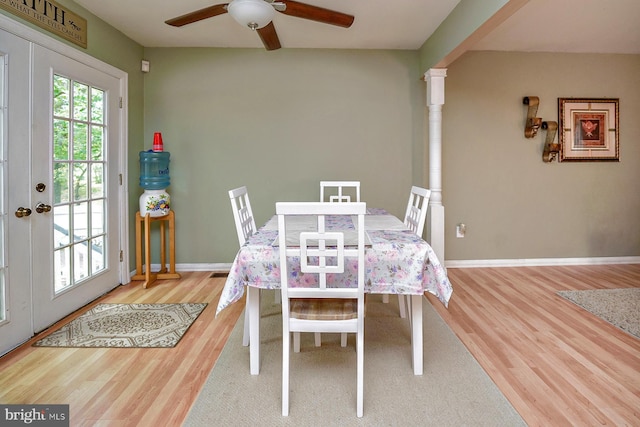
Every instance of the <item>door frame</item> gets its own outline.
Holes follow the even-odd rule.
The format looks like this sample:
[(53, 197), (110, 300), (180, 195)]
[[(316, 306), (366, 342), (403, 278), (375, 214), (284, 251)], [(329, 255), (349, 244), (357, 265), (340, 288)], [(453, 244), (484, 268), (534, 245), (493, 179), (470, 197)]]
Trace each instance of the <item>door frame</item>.
[(102, 61), (16, 21), (7, 16), (0, 14), (0, 28), (24, 39), (101, 71), (118, 79), (121, 101), (119, 137), (120, 141), (118, 165), (118, 173), (121, 178), (118, 194), (118, 201), (120, 205), (118, 216), (120, 249), (122, 254), (119, 264), (119, 280), (122, 285), (130, 282), (129, 254), (129, 205), (128, 172), (127, 168), (128, 162), (128, 73)]

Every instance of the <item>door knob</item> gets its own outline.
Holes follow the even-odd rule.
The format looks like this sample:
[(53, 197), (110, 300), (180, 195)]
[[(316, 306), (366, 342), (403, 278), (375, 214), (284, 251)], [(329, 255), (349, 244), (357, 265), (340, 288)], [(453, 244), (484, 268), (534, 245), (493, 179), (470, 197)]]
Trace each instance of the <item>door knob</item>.
[(51, 211), (51, 206), (41, 202), (40, 202), (36, 204), (36, 212), (39, 213), (47, 212)]
[(31, 209), (22, 207), (20, 207), (16, 210), (15, 215), (16, 217), (20, 218), (25, 217), (31, 215), (32, 212)]

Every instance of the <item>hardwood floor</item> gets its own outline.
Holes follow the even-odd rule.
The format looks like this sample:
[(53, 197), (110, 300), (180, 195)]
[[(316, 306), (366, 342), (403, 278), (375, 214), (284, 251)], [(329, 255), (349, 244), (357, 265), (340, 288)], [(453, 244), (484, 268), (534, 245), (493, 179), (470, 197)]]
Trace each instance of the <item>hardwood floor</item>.
[[(427, 296), (436, 309), (530, 426), (603, 425), (627, 426), (640, 425), (640, 341), (557, 296), (556, 290), (640, 287), (640, 265), (607, 265), (597, 266), (449, 269), (454, 295), (447, 310), (433, 296)], [(184, 273), (182, 280), (161, 280), (148, 289), (142, 289), (139, 282), (120, 287), (96, 302), (150, 303), (157, 302), (209, 302), (208, 306), (175, 349), (70, 349), (30, 347), (37, 337), (0, 359), (0, 403), (70, 403), (72, 426), (116, 425), (123, 426), (180, 426), (214, 364), (243, 308), (241, 302), (229, 307), (216, 319), (214, 313), (225, 278), (210, 278), (208, 272)]]
[(109, 349), (53, 348), (31, 347), (32, 343), (41, 337), (36, 337), (18, 349), (0, 358), (0, 403), (15, 403), (70, 404), (71, 426), (115, 425), (120, 426), (180, 426), (212, 368), (243, 308), (243, 304), (237, 304), (225, 310), (215, 319), (215, 311), (225, 278), (209, 278), (210, 272), (183, 273), (181, 280), (160, 280), (148, 289), (143, 289), (139, 281), (120, 287), (86, 308), (99, 303), (156, 303), (205, 302), (209, 304), (176, 347), (169, 349)]
[(449, 269), (448, 274), (454, 288), (454, 295), (447, 310), (436, 301), (433, 305), (487, 372), (529, 426), (585, 426), (604, 425), (625, 426), (640, 425), (640, 340), (616, 328), (555, 294), (559, 290), (568, 290), (640, 287), (640, 265), (459, 269)]

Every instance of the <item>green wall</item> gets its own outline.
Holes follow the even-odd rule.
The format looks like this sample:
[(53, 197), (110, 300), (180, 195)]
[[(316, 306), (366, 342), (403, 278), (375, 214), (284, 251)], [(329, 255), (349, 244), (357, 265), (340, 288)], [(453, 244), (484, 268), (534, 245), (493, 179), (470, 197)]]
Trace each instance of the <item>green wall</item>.
[(272, 52), (257, 49), (147, 48), (144, 55), (151, 63), (151, 72), (145, 76), (145, 149), (151, 148), (153, 132), (162, 132), (165, 150), (171, 152), (171, 184), (169, 191), (176, 218), (177, 263), (231, 263), (238, 248), (227, 190), (244, 185), (248, 187), (256, 222), (260, 226), (273, 215), (275, 201), (319, 200), (319, 180), (359, 180), (362, 184), (362, 198), (371, 206), (385, 208), (398, 215), (403, 214), (411, 184), (423, 184), (423, 161), (414, 162), (424, 157), (424, 99), (425, 83), (421, 81), (417, 53), (412, 51), (281, 50)]
[[(640, 55), (612, 55), (486, 52), (468, 52), (448, 68), (446, 80), (446, 103), (443, 109), (443, 201), (446, 213), (445, 247), (447, 260), (466, 260), (640, 256), (640, 194), (637, 189), (640, 178), (640, 90)], [(537, 96), (541, 99), (538, 114), (543, 120), (558, 121), (557, 98), (564, 97), (620, 98), (620, 162), (543, 163), (542, 154), (546, 133), (541, 129), (535, 139), (526, 139), (523, 135), (527, 109), (522, 100), (524, 96)], [(468, 228), (464, 239), (455, 238), (455, 225), (464, 222)]]

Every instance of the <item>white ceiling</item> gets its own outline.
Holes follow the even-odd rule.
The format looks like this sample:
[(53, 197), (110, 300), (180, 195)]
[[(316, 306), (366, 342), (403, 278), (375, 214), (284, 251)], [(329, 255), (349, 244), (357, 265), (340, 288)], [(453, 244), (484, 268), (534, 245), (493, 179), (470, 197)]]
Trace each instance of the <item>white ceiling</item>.
[(494, 50), (536, 52), (610, 53), (640, 54), (640, 0), (531, 0), (510, 18), (474, 46), (473, 50)]
[[(470, 48), (476, 50), (499, 50), (535, 52), (625, 53), (640, 54), (640, 0), (532, 0)], [(306, 3), (346, 13), (355, 16), (354, 25), (346, 29), (277, 13), (273, 21), (283, 48), (394, 49), (418, 49), (460, 1), (458, 0), (298, 0)], [(74, 0), (79, 4), (145, 47), (208, 47), (259, 48), (263, 46), (257, 34), (235, 22), (230, 15), (224, 14), (178, 28), (163, 23), (168, 19), (226, 1), (217, 0)]]

